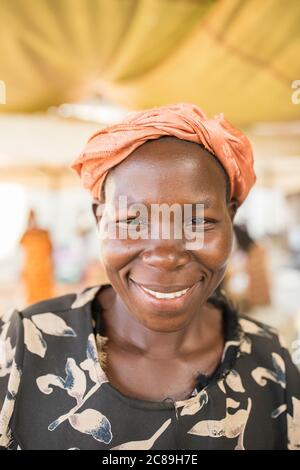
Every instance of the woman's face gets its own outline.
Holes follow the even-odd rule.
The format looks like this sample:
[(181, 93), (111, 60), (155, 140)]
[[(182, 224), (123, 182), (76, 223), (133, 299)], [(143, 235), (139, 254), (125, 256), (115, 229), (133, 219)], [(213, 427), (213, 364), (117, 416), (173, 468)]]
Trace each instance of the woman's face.
[[(174, 137), (165, 137), (161, 139), (146, 142), (109, 173), (105, 185), (105, 202), (116, 210), (116, 222), (112, 222), (111, 216), (105, 211), (100, 220), (100, 226), (107, 227), (112, 223), (116, 225), (118, 237), (112, 238), (101, 239), (101, 256), (108, 277), (117, 295), (118, 303), (122, 306), (143, 325), (151, 330), (165, 332), (178, 330), (185, 327), (206, 302), (223, 278), (232, 247), (233, 238), (232, 223), (236, 208), (235, 202), (226, 203), (226, 186), (224, 174), (207, 151), (196, 144), (180, 140)], [(120, 212), (119, 196), (127, 196), (128, 207), (134, 203), (143, 203), (149, 210), (149, 225), (154, 222), (150, 215), (151, 204), (165, 204), (172, 206), (175, 202), (184, 208), (184, 204), (192, 204), (194, 218), (182, 219), (183, 225), (188, 226), (193, 230), (193, 224), (200, 219), (194, 219), (196, 205), (205, 201), (210, 202), (204, 210), (204, 220), (200, 227), (205, 231), (202, 245), (188, 250), (185, 237), (177, 238), (171, 235), (168, 240), (160, 236), (155, 239), (151, 238), (150, 229), (145, 221), (139, 214)], [(140, 230), (144, 232), (149, 230), (149, 238), (134, 239), (124, 236), (128, 225), (134, 221), (136, 228), (141, 221)]]

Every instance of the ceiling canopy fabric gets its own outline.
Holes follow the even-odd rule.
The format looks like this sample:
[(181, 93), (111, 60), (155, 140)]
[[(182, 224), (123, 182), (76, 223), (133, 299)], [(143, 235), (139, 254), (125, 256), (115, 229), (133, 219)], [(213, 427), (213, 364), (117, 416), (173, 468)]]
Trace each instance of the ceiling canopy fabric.
[(42, 111), (53, 105), (88, 98), (95, 95), (103, 96), (129, 109), (139, 109), (180, 101), (193, 102), (205, 109), (209, 116), (222, 111), (235, 125), (244, 125), (257, 121), (297, 120), (300, 115), (300, 106), (292, 102), (292, 83), (300, 78), (300, 2), (296, 0), (218, 0), (0, 0), (0, 79), (6, 84), (6, 105), (0, 105), (0, 112), (27, 112)]

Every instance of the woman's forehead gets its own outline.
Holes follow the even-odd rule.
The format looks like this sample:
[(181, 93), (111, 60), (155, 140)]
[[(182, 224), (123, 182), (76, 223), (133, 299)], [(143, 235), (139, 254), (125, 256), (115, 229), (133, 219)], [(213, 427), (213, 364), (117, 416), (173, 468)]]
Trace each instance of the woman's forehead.
[(188, 156), (193, 157), (200, 157), (201, 155), (205, 155), (209, 156), (210, 154), (203, 146), (189, 141), (183, 140), (173, 136), (164, 136), (157, 139), (149, 140), (138, 147), (131, 153), (123, 163), (137, 161), (141, 159), (146, 160), (158, 160), (163, 161), (177, 157), (183, 158)]
[(186, 199), (190, 202), (197, 202), (199, 198), (208, 197), (212, 200), (224, 197), (224, 191), (226, 191), (226, 182), (222, 171), (209, 152), (204, 149), (199, 145), (172, 137), (168, 137), (148, 142), (138, 148), (125, 160), (117, 166), (109, 173), (106, 183), (106, 195), (114, 198), (124, 193), (134, 200), (146, 200), (150, 197), (169, 200), (178, 199)]

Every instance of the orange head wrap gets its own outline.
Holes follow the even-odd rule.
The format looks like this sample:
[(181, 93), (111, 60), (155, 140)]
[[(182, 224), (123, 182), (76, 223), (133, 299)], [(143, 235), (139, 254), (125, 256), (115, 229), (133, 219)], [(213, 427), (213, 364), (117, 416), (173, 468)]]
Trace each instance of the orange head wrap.
[(178, 138), (200, 144), (217, 157), (228, 174), (231, 186), (231, 196), (237, 200), (238, 206), (242, 204), (256, 180), (253, 165), (253, 158), (251, 144), (244, 134), (230, 125), (221, 113), (210, 120), (201, 109), (195, 105), (188, 103), (180, 103), (172, 105), (159, 107), (137, 112), (130, 113), (121, 123), (101, 129), (91, 137), (80, 155), (72, 164), (72, 168), (79, 174), (82, 179), (84, 187), (90, 190), (95, 198), (99, 198), (104, 181), (109, 170), (125, 159), (138, 147), (149, 140), (158, 138), (162, 136), (174, 136)]

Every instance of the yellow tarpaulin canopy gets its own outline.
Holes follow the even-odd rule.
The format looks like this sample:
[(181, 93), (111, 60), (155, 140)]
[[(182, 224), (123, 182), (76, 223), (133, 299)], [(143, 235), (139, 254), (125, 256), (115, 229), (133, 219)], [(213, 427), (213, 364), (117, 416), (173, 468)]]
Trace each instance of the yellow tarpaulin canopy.
[(292, 103), (292, 82), (300, 78), (300, 1), (294, 0), (126, 0), (0, 0), (0, 79), (6, 83), (6, 105), (0, 105), (0, 112), (27, 112), (41, 110), (60, 103), (89, 97), (96, 94), (104, 96), (128, 108), (142, 108), (182, 100), (194, 102), (203, 107), (210, 115), (221, 111), (236, 124), (244, 125), (256, 121), (294, 120), (300, 117), (300, 106)]

